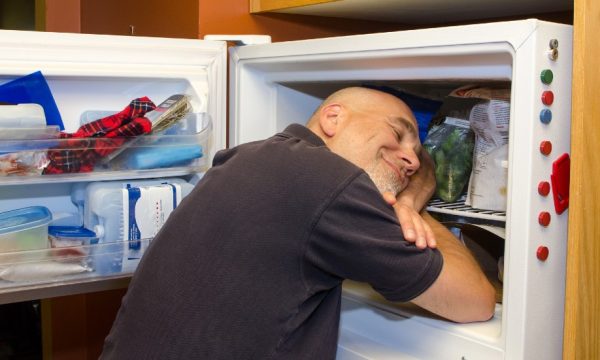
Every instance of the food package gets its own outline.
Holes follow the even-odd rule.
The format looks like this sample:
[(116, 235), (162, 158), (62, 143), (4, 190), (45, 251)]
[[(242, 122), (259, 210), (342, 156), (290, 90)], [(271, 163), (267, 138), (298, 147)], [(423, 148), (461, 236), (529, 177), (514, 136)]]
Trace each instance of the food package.
[(475, 135), (475, 144), (473, 152), (473, 165), (465, 203), (475, 208), (498, 211), (506, 211), (507, 201), (508, 155), (509, 122), (510, 116), (510, 89), (467, 86), (454, 91), (451, 95), (456, 96), (478, 98), (483, 100), (472, 108), (469, 117), (469, 123)]
[(472, 164), (472, 156), (474, 141), (473, 134), (470, 129), (468, 121), (449, 117), (444, 122), (430, 131), (424, 144), (424, 148), (429, 152), (435, 162), (436, 196), (445, 201), (450, 202), (456, 201), (463, 192), (464, 187), (468, 182)]
[(474, 134), (468, 121), (472, 108), (482, 100), (475, 98), (461, 98), (448, 96), (432, 120), (432, 125), (423, 144), (424, 148), (428, 151), (434, 161), (435, 167), (436, 189), (436, 196), (444, 201), (451, 202), (458, 200), (465, 191), (471, 173), (474, 142)]
[(475, 208), (498, 211), (506, 211), (507, 201), (508, 155), (508, 144), (504, 144), (486, 153), (476, 150), (474, 157), (474, 162), (466, 199), (466, 204)]

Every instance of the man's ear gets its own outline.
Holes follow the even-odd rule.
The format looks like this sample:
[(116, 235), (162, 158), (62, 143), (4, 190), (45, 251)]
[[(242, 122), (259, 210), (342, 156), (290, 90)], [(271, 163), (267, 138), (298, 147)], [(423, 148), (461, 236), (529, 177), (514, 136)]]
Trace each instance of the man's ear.
[(322, 132), (329, 137), (333, 137), (336, 133), (339, 122), (339, 118), (343, 107), (339, 104), (333, 103), (323, 107), (320, 112), (319, 117), (319, 122)]

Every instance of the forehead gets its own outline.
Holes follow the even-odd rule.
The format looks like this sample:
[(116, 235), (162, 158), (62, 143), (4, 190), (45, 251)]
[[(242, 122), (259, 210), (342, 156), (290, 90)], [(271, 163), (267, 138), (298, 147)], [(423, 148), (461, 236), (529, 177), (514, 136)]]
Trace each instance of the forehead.
[(390, 118), (390, 120), (399, 125), (411, 127), (415, 128), (416, 124), (413, 113), (409, 106), (405, 104), (402, 100), (390, 94), (380, 94), (380, 99), (382, 100), (377, 107), (377, 111), (386, 116)]

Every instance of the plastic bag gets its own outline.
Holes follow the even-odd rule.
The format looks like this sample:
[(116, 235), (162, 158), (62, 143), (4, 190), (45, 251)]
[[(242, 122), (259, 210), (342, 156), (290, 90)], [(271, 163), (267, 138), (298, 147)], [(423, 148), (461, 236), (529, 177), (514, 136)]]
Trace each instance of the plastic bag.
[(476, 208), (500, 211), (506, 211), (507, 199), (508, 161), (508, 138), (510, 103), (502, 100), (491, 100), (474, 107), (470, 121), (473, 130), (475, 134), (475, 144), (473, 162), (473, 169), (466, 204)]
[(45, 151), (26, 151), (22, 152), (4, 154), (0, 154), (0, 176), (17, 175), (41, 175), (44, 168), (48, 165), (49, 161)]
[(490, 152), (474, 156), (473, 170), (469, 186), (466, 204), (479, 209), (483, 209), (499, 211), (506, 211), (507, 200), (508, 154), (508, 143), (492, 150)]
[(445, 201), (450, 202), (456, 201), (461, 195), (469, 180), (472, 166), (472, 161), (474, 142), (474, 135), (467, 120), (458, 119), (450, 117), (446, 117), (445, 121), (440, 125), (433, 127), (428, 134), (426, 139), (423, 145), (435, 162), (436, 196)]
[(24, 263), (12, 264), (2, 268), (0, 268), (0, 279), (14, 282), (29, 281), (36, 281), (52, 279), (57, 277), (76, 274), (84, 272), (89, 272), (93, 270), (87, 266), (77, 263), (40, 262), (28, 262)]
[(475, 135), (475, 144), (473, 158), (473, 168), (465, 203), (475, 208), (499, 211), (505, 211), (507, 202), (508, 141), (509, 135), (510, 105), (510, 88), (498, 88), (482, 87), (471, 85), (456, 89), (450, 96), (470, 98), (478, 98), (483, 101), (472, 107), (468, 120)]

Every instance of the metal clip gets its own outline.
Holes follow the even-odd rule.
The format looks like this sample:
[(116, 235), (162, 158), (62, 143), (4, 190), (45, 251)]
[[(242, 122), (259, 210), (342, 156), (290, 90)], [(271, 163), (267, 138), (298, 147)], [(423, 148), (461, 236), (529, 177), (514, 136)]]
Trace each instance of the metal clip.
[(271, 43), (271, 37), (268, 35), (205, 35), (203, 40), (210, 40), (227, 41), (232, 42), (236, 45), (247, 45), (266, 44)]

